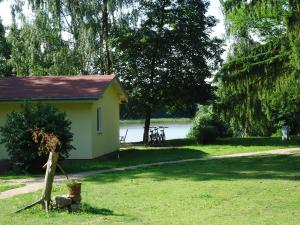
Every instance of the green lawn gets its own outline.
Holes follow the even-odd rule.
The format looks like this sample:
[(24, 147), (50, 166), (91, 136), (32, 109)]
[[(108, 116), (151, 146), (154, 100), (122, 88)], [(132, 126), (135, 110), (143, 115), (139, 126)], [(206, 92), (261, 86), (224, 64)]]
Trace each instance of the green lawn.
[[(218, 140), (215, 144), (205, 145), (198, 145), (187, 139), (183, 139), (168, 141), (165, 147), (145, 147), (140, 143), (131, 143), (123, 145), (127, 149), (120, 151), (120, 159), (117, 159), (117, 155), (112, 155), (105, 159), (71, 161), (71, 163), (67, 161), (61, 164), (67, 173), (111, 168), (147, 163), (162, 161), (166, 161), (193, 158), (197, 158), (214, 155), (221, 155), (238, 153), (259, 151), (285, 148), (300, 147), (299, 140), (295, 138), (288, 142), (282, 142), (280, 138), (273, 137), (271, 138), (227, 138)], [(17, 174), (13, 172), (9, 172), (8, 174), (0, 175), (0, 180), (24, 178), (32, 177), (34, 175), (27, 175)]]
[(72, 163), (67, 162), (62, 165), (67, 172), (75, 172), (91, 170), (104, 169), (132, 165), (162, 161), (166, 161), (193, 158), (197, 158), (214, 155), (221, 155), (238, 153), (259, 151), (286, 148), (299, 147), (299, 139), (294, 139), (286, 143), (282, 142), (280, 138), (228, 138), (218, 140), (215, 144), (205, 145), (198, 145), (187, 139), (184, 139), (168, 141), (167, 146), (163, 147), (145, 147), (141, 144), (125, 144), (126, 150), (120, 151), (120, 159), (117, 159), (117, 155), (111, 155), (108, 159), (81, 161), (72, 161)]
[(219, 155), (232, 154), (246, 152), (251, 152), (268, 150), (279, 149), (298, 147), (300, 147), (300, 142), (299, 138), (294, 137), (291, 141), (287, 142), (282, 142), (281, 137), (266, 137), (268, 138), (260, 137), (254, 137), (250, 138), (229, 138), (219, 139), (216, 143), (209, 145), (190, 145), (184, 146), (191, 149), (203, 151), (211, 155)]
[(42, 174), (20, 174), (13, 171), (9, 171), (9, 172), (0, 175), (0, 183), (3, 180), (8, 180), (8, 181), (12, 179), (23, 179), (39, 176)]
[(23, 185), (17, 184), (10, 184), (6, 182), (0, 180), (0, 193), (8, 190), (13, 189), (20, 187), (24, 186)]
[[(0, 212), (1, 224), (27, 225), (36, 224), (62, 224), (66, 225), (87, 224), (204, 224), (233, 224), (237, 225), (254, 224), (300, 224), (300, 156), (275, 156), (262, 156), (194, 162), (121, 172), (89, 177), (83, 182), (82, 191), (84, 207), (81, 213), (52, 212), (48, 215), (37, 207), (13, 216), (9, 213), (39, 198), (40, 193), (29, 194), (0, 201)], [(63, 187), (55, 187), (55, 194), (66, 192)]]
[[(155, 118), (151, 119), (151, 124), (166, 123), (191, 123), (192, 121), (192, 119), (190, 118)], [(146, 121), (143, 119), (134, 119), (130, 120), (120, 120), (120, 124), (142, 124)]]

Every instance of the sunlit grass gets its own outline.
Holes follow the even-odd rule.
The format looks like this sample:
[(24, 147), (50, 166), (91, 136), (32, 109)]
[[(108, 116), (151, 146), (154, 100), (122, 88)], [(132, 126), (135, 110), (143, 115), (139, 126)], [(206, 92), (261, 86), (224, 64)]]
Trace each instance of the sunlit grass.
[[(280, 138), (273, 137), (271, 138), (233, 138), (219, 139), (216, 143), (208, 145), (199, 145), (188, 139), (181, 139), (168, 141), (163, 147), (146, 147), (140, 143), (130, 143), (123, 145), (124, 148), (119, 153), (119, 159), (116, 153), (104, 158), (89, 160), (72, 160), (61, 163), (67, 173), (112, 168), (147, 163), (194, 158), (198, 158), (215, 155), (221, 155), (261, 151), (286, 148), (300, 147), (299, 140), (295, 138), (288, 142), (282, 142)], [(7, 177), (2, 175), (0, 179), (24, 178), (26, 175), (15, 174), (11, 172)], [(27, 175), (28, 177), (32, 175)]]
[[(47, 214), (41, 210), (39, 206), (16, 215), (8, 214), (19, 208), (40, 198), (40, 193), (29, 194), (0, 201), (0, 212), (1, 224), (62, 224), (66, 225), (81, 224), (206, 224), (233, 224), (237, 225), (254, 224), (300, 224), (300, 218), (300, 163), (300, 158), (295, 156), (258, 156), (251, 157), (194, 162), (107, 174), (86, 178), (82, 185), (82, 199), (84, 206), (80, 213), (54, 212)], [(67, 193), (64, 187), (55, 187), (55, 194)]]
[(221, 155), (261, 151), (277, 149), (299, 147), (299, 140), (296, 138), (288, 142), (282, 142), (280, 138), (271, 137), (273, 138), (233, 138), (219, 139), (216, 143), (208, 145), (199, 145), (188, 139), (183, 139), (168, 141), (163, 147), (146, 147), (141, 144), (124, 144), (125, 149), (119, 152), (119, 159), (115, 153), (105, 159), (82, 161), (73, 161), (70, 163), (64, 163), (64, 168), (70, 172), (75, 172), (100, 169), (104, 169), (146, 163), (194, 158), (198, 158), (215, 155)]

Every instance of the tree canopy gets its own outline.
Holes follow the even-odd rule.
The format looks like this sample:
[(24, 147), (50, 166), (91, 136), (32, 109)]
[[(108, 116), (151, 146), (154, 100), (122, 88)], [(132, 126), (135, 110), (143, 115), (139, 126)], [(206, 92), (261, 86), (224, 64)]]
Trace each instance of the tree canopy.
[(11, 52), (11, 47), (7, 40), (6, 36), (5, 35), (5, 27), (3, 26), (1, 18), (0, 19), (0, 76), (6, 75), (6, 76), (11, 74), (11, 67), (9, 63), (10, 56)]
[[(13, 49), (11, 62), (14, 69), (14, 74), (19, 76), (26, 75), (66, 75), (70, 74), (74, 75), (79, 74), (111, 74), (114, 70), (114, 48), (111, 44), (112, 35), (112, 31), (117, 24), (118, 20), (123, 17), (121, 9), (134, 1), (129, 0), (77, 1), (61, 0), (57, 1), (47, 0), (15, 0), (12, 8), (13, 24), (10, 31), (9, 39)], [(32, 16), (28, 17), (23, 10), (28, 5), (32, 12)]]
[(299, 114), (300, 93), (299, 89), (300, 79), (299, 73), (300, 51), (299, 37), (300, 31), (300, 5), (299, 1), (288, 0), (255, 0), (249, 1), (223, 0), (222, 4), (227, 23), (227, 32), (232, 42), (231, 52), (228, 59), (219, 72), (217, 76), (217, 80), (219, 87), (217, 94), (219, 98), (219, 108), (223, 113), (224, 117), (227, 118), (238, 127), (244, 129), (245, 134), (251, 133), (251, 129), (255, 129), (259, 128), (263, 134), (267, 130), (269, 125), (275, 121), (287, 122), (287, 118), (291, 118), (291, 114)]
[(129, 104), (133, 104), (138, 112), (146, 117), (144, 136), (146, 142), (151, 114), (162, 107), (182, 107), (199, 102), (203, 102), (211, 97), (211, 90), (210, 86), (205, 79), (211, 77), (211, 71), (219, 65), (221, 61), (220, 56), (222, 49), (221, 47), (222, 41), (216, 38), (210, 38), (211, 28), (217, 23), (214, 18), (205, 15), (208, 5), (206, 2), (197, 0), (182, 1), (160, 0), (155, 1), (140, 1), (137, 8), (138, 9), (140, 21), (136, 24), (123, 20), (118, 34), (116, 39), (118, 54), (117, 71), (130, 96)]

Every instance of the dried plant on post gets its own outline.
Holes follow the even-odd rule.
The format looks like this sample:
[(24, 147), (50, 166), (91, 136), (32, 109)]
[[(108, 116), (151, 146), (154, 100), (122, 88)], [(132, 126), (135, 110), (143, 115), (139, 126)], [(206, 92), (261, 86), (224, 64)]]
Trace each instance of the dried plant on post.
[(39, 200), (17, 211), (18, 212), (19, 212), (32, 207), (38, 204), (42, 204), (43, 209), (44, 209), (48, 212), (51, 207), (51, 195), (54, 178), (57, 165), (58, 165), (59, 151), (61, 147), (61, 143), (58, 136), (53, 133), (46, 133), (42, 130), (44, 129), (36, 128), (32, 131), (32, 138), (33, 142), (39, 145), (39, 149), (41, 154), (48, 154), (48, 162), (43, 166), (47, 168), (46, 169), (44, 184), (44, 188), (42, 196)]

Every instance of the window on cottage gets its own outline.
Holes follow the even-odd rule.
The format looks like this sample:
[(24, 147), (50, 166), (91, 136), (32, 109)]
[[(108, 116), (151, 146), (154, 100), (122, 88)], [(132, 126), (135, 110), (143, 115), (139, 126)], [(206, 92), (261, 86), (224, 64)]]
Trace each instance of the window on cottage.
[(102, 113), (101, 108), (97, 108), (97, 132), (100, 133), (102, 132)]

